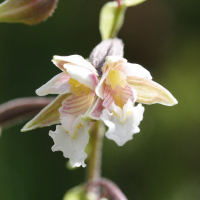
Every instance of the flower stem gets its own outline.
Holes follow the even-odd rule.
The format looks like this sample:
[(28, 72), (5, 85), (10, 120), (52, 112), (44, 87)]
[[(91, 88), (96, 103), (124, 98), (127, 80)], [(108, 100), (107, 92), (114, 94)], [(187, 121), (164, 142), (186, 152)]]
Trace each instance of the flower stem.
[(105, 129), (104, 125), (102, 121), (97, 121), (94, 125), (93, 129), (90, 136), (90, 150), (88, 167), (88, 171), (87, 180), (90, 181), (96, 180), (100, 179), (101, 173), (101, 164), (102, 146), (102, 142)]
[[(123, 23), (123, 16), (126, 9), (125, 5), (123, 5), (122, 6), (121, 1), (117, 1), (118, 3), (118, 5), (114, 19), (114, 21), (110, 34), (109, 38), (115, 38)], [(121, 25), (119, 25), (120, 23)]]
[(121, 5), (121, 0), (116, 0), (118, 4), (118, 7), (122, 6)]

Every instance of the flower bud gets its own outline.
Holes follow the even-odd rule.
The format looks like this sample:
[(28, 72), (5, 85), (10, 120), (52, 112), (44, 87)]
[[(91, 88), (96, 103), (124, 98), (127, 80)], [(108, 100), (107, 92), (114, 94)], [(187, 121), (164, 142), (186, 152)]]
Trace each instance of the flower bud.
[(0, 22), (17, 23), (22, 23), (30, 25), (33, 25), (41, 22), (45, 20), (52, 14), (56, 7), (58, 0), (17, 0), (19, 1), (13, 0), (7, 0), (0, 4)]

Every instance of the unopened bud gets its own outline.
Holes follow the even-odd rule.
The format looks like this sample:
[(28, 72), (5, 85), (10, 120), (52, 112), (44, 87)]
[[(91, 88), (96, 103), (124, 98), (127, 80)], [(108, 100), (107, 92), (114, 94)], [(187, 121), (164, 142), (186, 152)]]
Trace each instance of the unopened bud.
[(33, 25), (41, 22), (45, 20), (52, 14), (56, 7), (58, 0), (17, 0), (19, 1), (13, 0), (7, 0), (0, 4), (0, 22), (17, 23), (24, 23), (29, 25)]

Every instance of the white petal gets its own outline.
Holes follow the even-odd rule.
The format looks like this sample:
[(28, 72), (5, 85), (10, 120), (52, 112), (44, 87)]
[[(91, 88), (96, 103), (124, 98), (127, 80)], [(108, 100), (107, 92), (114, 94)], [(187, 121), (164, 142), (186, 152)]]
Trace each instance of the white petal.
[(98, 74), (96, 70), (91, 63), (84, 59), (82, 56), (78, 55), (73, 55), (69, 56), (54, 56), (52, 62), (63, 71), (67, 71), (66, 70), (63, 65), (65, 64), (69, 64), (81, 66), (86, 68), (90, 70), (95, 74), (98, 76)]
[(55, 76), (45, 84), (41, 86), (41, 87), (36, 90), (36, 94), (39, 96), (44, 96), (48, 94), (61, 94), (70, 93), (70, 86), (68, 82), (70, 77), (66, 72), (63, 72)]
[(149, 71), (145, 69), (145, 68), (138, 64), (126, 63), (121, 63), (119, 64), (113, 69), (118, 70), (124, 73), (126, 77), (127, 76), (129, 77), (133, 76), (136, 76), (142, 78), (152, 79), (152, 77)]
[(141, 130), (138, 127), (138, 126), (140, 122), (143, 118), (144, 107), (140, 104), (135, 107), (132, 106), (132, 102), (131, 102), (130, 98), (127, 103), (127, 104), (124, 105), (123, 110), (117, 106), (113, 103), (111, 108), (113, 112), (109, 112), (109, 110), (104, 108), (102, 116), (100, 117), (108, 127), (108, 131), (106, 133), (106, 137), (114, 141), (120, 146), (124, 145), (125, 143), (133, 138), (133, 134), (137, 133)]
[(93, 91), (94, 91), (96, 86), (98, 83), (98, 79), (96, 75), (97, 74), (95, 74), (89, 69), (81, 66), (69, 64), (65, 64), (63, 65), (64, 67), (72, 78), (77, 80), (79, 82), (88, 87)]
[(71, 166), (74, 167), (78, 167), (82, 165), (82, 167), (85, 167), (86, 165), (84, 162), (84, 161), (87, 157), (87, 155), (84, 150), (89, 140), (88, 128), (89, 126), (85, 124), (80, 128), (82, 129), (78, 130), (77, 135), (75, 139), (72, 139), (68, 133), (66, 133), (61, 125), (57, 125), (55, 131), (50, 131), (49, 134), (52, 138), (55, 144), (52, 147), (52, 151), (62, 151), (64, 156), (64, 157), (69, 158)]
[(110, 70), (109, 68), (105, 73), (104, 72), (100, 80), (100, 81), (96, 87), (95, 90), (96, 95), (102, 99), (104, 99), (104, 93), (105, 83), (104, 82), (106, 78), (107, 77)]
[(59, 110), (60, 114), (61, 114), (60, 119), (61, 123), (67, 133), (68, 132), (72, 137), (76, 134), (73, 129), (73, 124), (76, 118), (81, 114), (85, 113), (91, 105), (94, 98), (94, 93), (90, 93), (89, 95), (84, 95), (76, 96), (73, 94), (71, 95), (62, 102), (62, 106)]

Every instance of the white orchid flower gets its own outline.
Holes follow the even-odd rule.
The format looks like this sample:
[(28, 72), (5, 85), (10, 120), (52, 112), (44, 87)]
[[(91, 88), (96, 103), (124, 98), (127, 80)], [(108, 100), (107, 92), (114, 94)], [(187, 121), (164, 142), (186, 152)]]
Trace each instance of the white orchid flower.
[(177, 104), (177, 100), (172, 96), (170, 92), (163, 87), (157, 83), (153, 81), (151, 75), (148, 70), (137, 64), (128, 63), (126, 59), (120, 57), (114, 56), (107, 56), (104, 64), (102, 69), (103, 73), (102, 77), (99, 83), (96, 87), (96, 93), (103, 101), (103, 105), (105, 109), (100, 117), (109, 128), (106, 134), (108, 138), (113, 140), (120, 146), (124, 144), (127, 141), (131, 139), (133, 134), (139, 132), (138, 126), (143, 118), (143, 114), (144, 110), (143, 106), (140, 104), (134, 108), (134, 104), (136, 101), (141, 103), (150, 104), (159, 103), (165, 105), (171, 106)]
[[(89, 126), (89, 122), (81, 119), (81, 117), (88, 109), (91, 105), (94, 99), (95, 95), (95, 88), (98, 83), (98, 75), (96, 69), (87, 61), (80, 56), (76, 55), (63, 57), (61, 56), (54, 56), (52, 62), (59, 68), (64, 71), (54, 77), (49, 81), (38, 89), (36, 91), (37, 95), (42, 96), (49, 94), (59, 94), (59, 96), (49, 105), (41, 111), (38, 115), (25, 125), (22, 131), (27, 131), (39, 127), (48, 126), (52, 124), (61, 123), (61, 125), (58, 125), (55, 132), (50, 131), (49, 135), (53, 138), (55, 144), (52, 148), (53, 151), (62, 151), (64, 156), (70, 159), (70, 164), (74, 167), (82, 166), (85, 167), (84, 161), (87, 156), (84, 150), (89, 140), (89, 136), (88, 132)], [(51, 114), (51, 117), (47, 116)]]
[(177, 103), (176, 99), (164, 88), (160, 85), (152, 81), (152, 77), (148, 71), (140, 65), (128, 63), (126, 59), (114, 56), (108, 56), (102, 68), (103, 74), (99, 81), (97, 71), (91, 64), (80, 56), (76, 55), (63, 57), (61, 56), (54, 56), (53, 63), (63, 71), (54, 77), (49, 81), (35, 91), (40, 97), (49, 94), (60, 94), (57, 98), (45, 108), (29, 122), (25, 125), (22, 131), (27, 131), (35, 128), (47, 126), (60, 123), (54, 132), (50, 131), (49, 135), (53, 138), (55, 144), (52, 148), (53, 151), (62, 151), (64, 156), (70, 160), (72, 167), (85, 166), (84, 160), (88, 156), (85, 152), (85, 148), (89, 140), (89, 133), (88, 135), (89, 124), (91, 120), (102, 120), (108, 128), (106, 135), (107, 138), (115, 141), (120, 147), (128, 141), (132, 139), (134, 134), (140, 132), (139, 125), (143, 118), (144, 108), (141, 104), (135, 105), (136, 101), (147, 104), (160, 103), (166, 105), (173, 105)]

